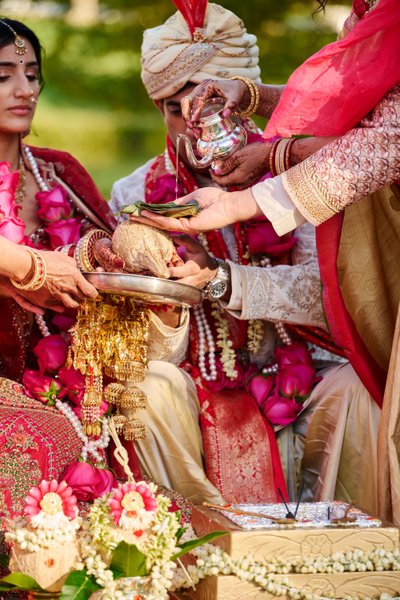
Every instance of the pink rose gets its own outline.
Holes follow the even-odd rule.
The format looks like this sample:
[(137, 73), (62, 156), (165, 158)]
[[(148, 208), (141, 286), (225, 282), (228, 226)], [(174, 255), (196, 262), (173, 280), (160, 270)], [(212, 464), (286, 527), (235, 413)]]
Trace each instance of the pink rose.
[(52, 223), (64, 219), (68, 219), (72, 213), (72, 208), (67, 198), (67, 193), (65, 189), (58, 185), (49, 192), (40, 192), (36, 194), (39, 206), (38, 214), (39, 218)]
[(220, 359), (216, 358), (215, 361), (217, 373), (217, 379), (214, 381), (209, 381), (205, 382), (206, 388), (216, 392), (225, 389), (237, 389), (245, 386), (246, 383), (249, 378), (255, 371), (255, 367), (241, 364), (236, 360), (234, 367), (237, 373), (237, 377), (233, 380), (227, 377), (223, 369)]
[(285, 426), (295, 421), (303, 406), (294, 399), (288, 399), (281, 396), (277, 390), (273, 395), (269, 397), (263, 405), (262, 410), (265, 416), (272, 425), (281, 426)]
[(182, 185), (178, 182), (178, 192), (175, 191), (176, 185), (175, 176), (171, 174), (166, 174), (158, 178), (155, 186), (151, 192), (149, 196), (148, 202), (152, 204), (155, 203), (164, 203), (172, 201), (175, 201), (176, 197), (180, 197), (184, 195), (185, 191)]
[(68, 348), (68, 342), (60, 335), (51, 335), (43, 338), (37, 343), (34, 349), (34, 353), (38, 360), (39, 367), (41, 372), (55, 372), (63, 366), (64, 366), (67, 356)]
[(258, 406), (261, 407), (271, 392), (274, 386), (275, 382), (275, 376), (266, 376), (259, 374), (251, 378), (247, 386), (247, 390), (251, 393), (255, 400)]
[(25, 242), (25, 224), (20, 218), (16, 217), (11, 217), (9, 218), (5, 218), (0, 221), (0, 235), (18, 244)]
[(315, 382), (315, 371), (313, 367), (303, 364), (293, 364), (286, 367), (279, 372), (276, 377), (277, 388), (284, 396), (292, 398), (293, 397), (304, 399), (308, 396)]
[(53, 378), (42, 374), (38, 371), (32, 370), (26, 370), (23, 375), (22, 380), (25, 390), (27, 396), (38, 400), (44, 404), (51, 406), (55, 404), (56, 400), (62, 396), (62, 386), (60, 382)]
[(282, 346), (275, 348), (275, 359), (278, 364), (279, 369), (286, 367), (287, 365), (296, 364), (303, 364), (312, 365), (312, 358), (311, 353), (305, 345), (299, 342), (295, 342), (290, 345)]
[(62, 478), (72, 489), (74, 494), (78, 500), (91, 502), (109, 492), (112, 488), (117, 487), (118, 483), (111, 470), (96, 467), (89, 463), (81, 462), (75, 462), (68, 466), (64, 473)]
[(81, 222), (76, 218), (70, 218), (51, 223), (45, 229), (45, 230), (49, 237), (52, 248), (55, 248), (69, 244), (77, 243), (80, 237)]
[(64, 366), (58, 372), (58, 377), (60, 381), (64, 386), (69, 399), (75, 404), (80, 404), (81, 400), (83, 399), (83, 395), (85, 386), (85, 378), (83, 374), (79, 371), (73, 368), (68, 368)]
[(70, 317), (64, 314), (55, 314), (51, 320), (51, 323), (61, 331), (67, 333), (72, 326), (75, 322), (77, 320), (73, 317)]
[(270, 222), (263, 217), (249, 222), (244, 230), (245, 242), (246, 240), (250, 254), (267, 254), (273, 256), (278, 256), (292, 248), (297, 241), (295, 237), (287, 234), (281, 237), (277, 235)]

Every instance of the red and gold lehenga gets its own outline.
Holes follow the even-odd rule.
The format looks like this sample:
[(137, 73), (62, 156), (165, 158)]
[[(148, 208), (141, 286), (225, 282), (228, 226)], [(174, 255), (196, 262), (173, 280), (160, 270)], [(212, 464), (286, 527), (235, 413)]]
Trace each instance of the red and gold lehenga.
[[(32, 349), (41, 336), (33, 315), (25, 311), (12, 300), (1, 297), (0, 302), (1, 319), (0, 324), (0, 514), (0, 520), (23, 511), (22, 501), (31, 487), (44, 479), (58, 479), (68, 464), (76, 460), (80, 454), (81, 443), (70, 422), (56, 409), (24, 395), (21, 380), (24, 369), (35, 367)], [(61, 185), (68, 191), (68, 198), (72, 206), (85, 220), (85, 227), (95, 227), (110, 231), (116, 224), (106, 201), (102, 198), (90, 176), (78, 162), (67, 153), (49, 149), (31, 148), (42, 175), (51, 185)], [(58, 332), (47, 319), (52, 333)]]

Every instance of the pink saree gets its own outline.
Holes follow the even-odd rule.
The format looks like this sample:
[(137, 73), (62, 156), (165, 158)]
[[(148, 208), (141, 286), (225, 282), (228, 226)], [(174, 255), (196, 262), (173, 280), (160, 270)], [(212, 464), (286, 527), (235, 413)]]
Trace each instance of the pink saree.
[[(352, 13), (344, 25), (345, 37), (325, 47), (310, 58), (294, 72), (290, 78), (279, 103), (266, 128), (264, 136), (269, 138), (274, 135), (289, 136), (303, 134), (317, 136), (340, 136), (357, 125), (360, 120), (368, 114), (389, 90), (400, 81), (400, 34), (400, 4), (395, 0), (380, 0), (372, 10), (367, 2), (354, 0)], [(323, 302), (330, 331), (335, 342), (344, 348), (345, 353), (368, 390), (381, 406), (386, 377), (387, 363), (377, 359), (371, 347), (367, 345), (356, 322), (356, 313), (347, 309), (338, 265), (345, 218), (347, 223), (352, 213), (346, 210), (317, 227), (317, 243), (320, 269), (323, 288)], [(368, 212), (367, 202), (361, 202), (362, 210)], [(374, 290), (369, 290), (372, 295), (379, 292), (378, 285)], [(361, 252), (362, 248), (354, 247), (354, 253)]]

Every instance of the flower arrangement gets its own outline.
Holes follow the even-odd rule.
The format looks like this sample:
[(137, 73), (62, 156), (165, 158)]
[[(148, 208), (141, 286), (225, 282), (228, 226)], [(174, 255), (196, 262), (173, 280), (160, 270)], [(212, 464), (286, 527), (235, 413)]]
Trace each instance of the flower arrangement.
[(77, 500), (72, 491), (65, 481), (60, 483), (54, 481), (42, 481), (39, 486), (31, 488), (26, 499), (25, 516), (16, 518), (10, 522), (9, 529), (6, 534), (6, 540), (10, 542), (12, 547), (11, 556), (9, 567), (11, 574), (0, 581), (0, 589), (8, 589), (12, 588), (55, 591), (60, 590), (67, 575), (73, 568), (79, 556), (79, 552), (77, 540), (77, 532), (81, 525), (81, 520), (78, 516)]
[(0, 580), (0, 590), (23, 589), (39, 591), (58, 591), (62, 600), (77, 598), (85, 600), (95, 594), (103, 600), (122, 600), (138, 577), (148, 591), (144, 597), (150, 600), (167, 599), (178, 559), (195, 548), (220, 536), (226, 532), (214, 532), (200, 539), (194, 538), (181, 542), (186, 528), (182, 526), (180, 512), (172, 509), (171, 502), (166, 496), (157, 493), (157, 488), (154, 484), (143, 482), (130, 482), (121, 484), (110, 492), (95, 500), (89, 511), (87, 520), (82, 521), (77, 515), (77, 500), (66, 482), (42, 481), (40, 485), (31, 489), (26, 499), (25, 517), (14, 518), (6, 537), (12, 545), (10, 566), (11, 574)]
[(287, 346), (280, 346), (275, 349), (276, 370), (268, 373), (255, 375), (248, 382), (247, 389), (252, 394), (261, 410), (269, 421), (275, 426), (286, 426), (294, 421), (302, 410), (304, 402), (310, 394), (315, 384), (320, 381), (312, 364), (311, 353), (304, 344), (295, 342)]

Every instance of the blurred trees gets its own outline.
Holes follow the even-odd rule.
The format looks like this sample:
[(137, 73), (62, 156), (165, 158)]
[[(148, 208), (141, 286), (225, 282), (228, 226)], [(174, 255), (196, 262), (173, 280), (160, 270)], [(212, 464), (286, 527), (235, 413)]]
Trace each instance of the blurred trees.
[[(164, 131), (161, 117), (148, 97), (140, 78), (140, 47), (144, 29), (158, 25), (174, 12), (175, 8), (170, 0), (91, 0), (71, 0), (67, 3), (60, 0), (58, 7), (63, 11), (48, 18), (40, 10), (22, 18), (37, 32), (46, 52), (44, 66), (46, 84), (40, 100), (33, 133), (30, 138), (31, 143), (66, 149), (79, 158), (92, 174), (107, 196), (113, 182), (164, 148)], [(257, 35), (260, 49), (260, 64), (264, 82), (284, 83), (292, 71), (306, 58), (325, 44), (334, 40), (336, 34), (320, 17), (313, 18), (313, 12), (317, 6), (316, 1), (274, 0), (219, 0), (221, 4), (242, 18), (248, 30)], [(33, 0), (30, 5), (39, 7), (51, 4)]]

